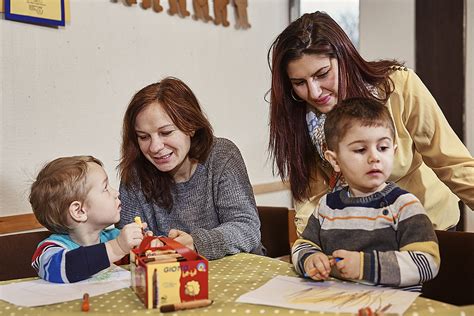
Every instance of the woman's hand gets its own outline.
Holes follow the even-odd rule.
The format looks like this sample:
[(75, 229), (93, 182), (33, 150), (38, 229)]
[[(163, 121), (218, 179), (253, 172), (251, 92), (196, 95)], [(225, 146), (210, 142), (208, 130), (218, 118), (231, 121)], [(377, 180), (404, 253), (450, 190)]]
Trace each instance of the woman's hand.
[(334, 258), (341, 258), (335, 264), (335, 265), (341, 276), (347, 279), (360, 279), (360, 263), (361, 257), (360, 252), (343, 250), (337, 250), (332, 253)]
[(168, 237), (171, 238), (187, 247), (194, 251), (195, 250), (192, 236), (185, 232), (175, 229), (171, 229), (169, 232)]
[(324, 280), (328, 278), (331, 269), (330, 262), (328, 258), (323, 252), (317, 252), (307, 257), (304, 264), (305, 275), (315, 280)]

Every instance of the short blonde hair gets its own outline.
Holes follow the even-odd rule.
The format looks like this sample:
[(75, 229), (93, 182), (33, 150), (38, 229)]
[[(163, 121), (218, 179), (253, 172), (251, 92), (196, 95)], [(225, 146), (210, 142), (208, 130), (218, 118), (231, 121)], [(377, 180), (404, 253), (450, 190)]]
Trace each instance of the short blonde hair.
[(46, 164), (38, 174), (36, 179), (32, 185), (29, 200), (35, 215), (38, 221), (49, 230), (55, 233), (68, 233), (69, 229), (67, 222), (67, 215), (70, 204), (74, 201), (84, 201), (87, 195), (86, 180), (88, 168), (87, 163), (91, 162), (103, 166), (102, 162), (92, 156), (73, 156), (58, 158)]

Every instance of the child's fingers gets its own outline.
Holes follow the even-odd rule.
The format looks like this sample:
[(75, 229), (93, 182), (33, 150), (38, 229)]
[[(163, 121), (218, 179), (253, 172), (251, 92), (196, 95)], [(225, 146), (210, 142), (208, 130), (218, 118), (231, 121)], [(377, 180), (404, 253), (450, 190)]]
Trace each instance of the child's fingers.
[(330, 264), (328, 260), (324, 257), (320, 257), (313, 261), (314, 267), (316, 267), (320, 273), (324, 276), (328, 276), (328, 275), (330, 271)]
[(320, 273), (319, 272), (316, 268), (313, 268), (308, 271), (307, 276), (314, 280), (318, 281), (326, 279), (328, 277), (326, 277)]
[(320, 281), (325, 279), (326, 278), (322, 276), (322, 275), (318, 273), (312, 277), (310, 278), (316, 281)]
[(335, 263), (336, 268), (340, 271), (348, 266), (348, 265), (347, 261), (343, 260), (340, 261)]
[(324, 263), (320, 261), (313, 263), (313, 267), (310, 266), (309, 270), (308, 268), (308, 276), (312, 277), (314, 279), (313, 275), (314, 276), (318, 275), (318, 279), (324, 279), (328, 277), (329, 275), (330, 270), (327, 270), (325, 267)]
[(318, 271), (317, 268), (312, 268), (308, 270), (306, 274), (307, 274), (308, 277), (313, 278), (317, 273), (318, 275)]
[(329, 273), (331, 268), (331, 264), (329, 260), (322, 260), (321, 262), (323, 266), (325, 272), (326, 271), (328, 273)]
[(181, 235), (181, 231), (180, 231), (176, 229), (171, 229), (169, 232), (168, 237), (173, 239), (176, 238)]

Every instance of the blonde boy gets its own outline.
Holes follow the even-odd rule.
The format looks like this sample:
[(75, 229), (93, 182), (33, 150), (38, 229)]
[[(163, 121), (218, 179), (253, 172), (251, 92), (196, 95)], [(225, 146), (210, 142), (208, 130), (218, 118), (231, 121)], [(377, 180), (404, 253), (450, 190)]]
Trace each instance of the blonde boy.
[(39, 173), (31, 188), (30, 201), (34, 213), (38, 221), (53, 233), (50, 237), (40, 243), (32, 258), (32, 266), (37, 270), (40, 277), (50, 282), (63, 283), (69, 283), (83, 280), (108, 267), (114, 262), (128, 254), (131, 248), (140, 244), (143, 238), (141, 227), (135, 223), (125, 225), (121, 231), (116, 228), (105, 230), (105, 228), (119, 221), (121, 205), (118, 192), (109, 185), (108, 177), (99, 160), (91, 156), (75, 156), (55, 159), (47, 164)]
[(371, 99), (354, 98), (345, 100), (327, 115), (325, 126), (325, 136), (328, 149), (325, 153), (326, 158), (347, 186), (321, 197), (319, 205), (311, 216), (301, 238), (296, 241), (292, 250), (292, 257), (296, 270), (301, 274), (317, 280), (324, 280), (330, 275), (377, 285), (386, 285), (420, 292), (422, 283), (435, 277), (439, 269), (440, 259), (437, 239), (430, 221), (421, 203), (414, 195), (407, 192), (387, 180), (391, 173), (396, 148), (394, 127), (388, 108)]

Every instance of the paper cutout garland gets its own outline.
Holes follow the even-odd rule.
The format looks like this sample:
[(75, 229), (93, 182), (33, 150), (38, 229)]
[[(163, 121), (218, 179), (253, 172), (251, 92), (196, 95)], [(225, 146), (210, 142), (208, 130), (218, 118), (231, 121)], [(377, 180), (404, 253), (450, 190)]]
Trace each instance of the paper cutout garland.
[[(213, 21), (215, 25), (222, 25), (227, 28), (230, 24), (227, 18), (227, 7), (231, 0), (213, 0), (214, 18), (209, 15), (209, 0), (194, 0), (192, 1), (194, 13), (191, 17), (195, 20), (200, 20), (206, 23), (210, 21)], [(235, 29), (247, 29), (251, 27), (250, 23), (249, 23), (247, 14), (248, 0), (233, 0), (232, 3), (235, 10), (236, 20)], [(186, 9), (186, 0), (168, 0), (169, 5), (168, 14), (173, 15), (178, 15), (183, 18), (190, 16), (190, 12)], [(140, 7), (146, 10), (151, 8), (158, 13), (163, 11), (163, 7), (160, 2), (160, 0), (141, 0)], [(129, 6), (137, 5), (137, 0), (122, 0)]]

